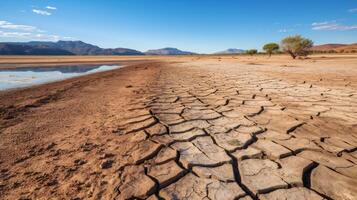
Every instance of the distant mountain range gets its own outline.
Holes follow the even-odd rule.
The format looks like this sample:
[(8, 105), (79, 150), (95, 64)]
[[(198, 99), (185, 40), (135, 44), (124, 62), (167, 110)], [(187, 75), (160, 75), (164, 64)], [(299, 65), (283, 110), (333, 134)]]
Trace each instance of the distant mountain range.
[(5, 43), (0, 43), (0, 55), (76, 55), (73, 53), (62, 49), (45, 46), (39, 45), (41, 46), (34, 46), (21, 44)]
[(136, 50), (125, 48), (101, 48), (97, 46), (80, 41), (60, 41), (56, 42), (38, 41), (32, 41), (30, 42), (4, 42), (0, 43), (0, 55), (191, 55), (196, 53), (185, 51), (180, 50), (176, 48), (166, 48), (153, 50), (149, 50), (144, 53)]
[(316, 52), (327, 52), (331, 51), (338, 52), (353, 52), (351, 51), (357, 52), (357, 43), (353, 43), (355, 44), (331, 44), (317, 45), (309, 49)]
[[(145, 52), (141, 52), (133, 49), (123, 48), (101, 48), (97, 46), (80, 41), (60, 41), (56, 42), (38, 41), (34, 41), (30, 42), (4, 42), (0, 43), (0, 55), (193, 55), (197, 53), (187, 51), (183, 51), (176, 48), (169, 47), (160, 49), (149, 50)], [(331, 44), (317, 45), (311, 48), (312, 51), (317, 52), (357, 52), (357, 43), (352, 44)], [(240, 54), (245, 53), (245, 50), (232, 48), (226, 50), (214, 53), (215, 54)]]
[(227, 49), (227, 50), (214, 53), (215, 54), (240, 54), (245, 53), (245, 50), (242, 49), (231, 48)]
[(190, 55), (197, 54), (192, 52), (187, 51), (183, 51), (176, 48), (167, 47), (167, 48), (158, 49), (154, 50), (149, 50), (144, 53), (147, 55)]
[(101, 48), (97, 46), (82, 42), (83, 41), (66, 41), (50, 42), (35, 41), (31, 42), (14, 42), (0, 43), (0, 55), (144, 55), (144, 53), (132, 49), (122, 48)]

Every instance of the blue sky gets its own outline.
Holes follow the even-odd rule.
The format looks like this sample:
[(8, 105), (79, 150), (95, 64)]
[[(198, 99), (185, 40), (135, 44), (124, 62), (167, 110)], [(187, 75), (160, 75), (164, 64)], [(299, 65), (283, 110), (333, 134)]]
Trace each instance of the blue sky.
[(279, 42), (284, 36), (300, 34), (313, 40), (315, 44), (332, 43), (357, 43), (357, 0), (301, 0), (297, 1), (277, 0), (270, 1), (262, 0), (166, 0), (95, 0), (85, 1), (63, 0), (0, 0), (0, 41), (64, 40), (80, 40), (103, 47), (122, 47), (131, 48), (143, 51), (165, 47), (175, 47), (186, 50), (202, 53), (209, 53), (223, 50), (229, 48), (240, 48), (245, 49), (254, 48), (261, 49), (262, 45), (268, 42)]

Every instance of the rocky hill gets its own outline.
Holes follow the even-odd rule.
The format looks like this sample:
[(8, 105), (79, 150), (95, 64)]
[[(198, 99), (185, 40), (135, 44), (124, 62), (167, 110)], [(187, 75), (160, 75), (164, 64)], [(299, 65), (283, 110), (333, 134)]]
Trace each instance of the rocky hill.
[(131, 49), (123, 48), (101, 48), (97, 46), (80, 41), (65, 41), (51, 42), (34, 41), (30, 42), (22, 42), (24, 43), (16, 42), (0, 43), (0, 54), (3, 55), (144, 55), (142, 52)]
[(197, 54), (192, 52), (187, 51), (183, 51), (176, 48), (167, 47), (167, 48), (158, 49), (154, 50), (149, 50), (145, 52), (145, 54), (150, 55), (190, 55)]
[(245, 53), (245, 50), (241, 49), (233, 48), (229, 48), (229, 49), (222, 51), (214, 53), (217, 54), (240, 54)]
[(20, 44), (11, 44), (1, 43), (0, 46), (0, 55), (73, 55), (75, 54), (69, 51), (53, 47), (45, 46), (41, 45), (37, 46), (33, 46)]
[(312, 51), (317, 52), (352, 52), (357, 52), (357, 43), (353, 43), (355, 44), (329, 44), (317, 45), (311, 48)]

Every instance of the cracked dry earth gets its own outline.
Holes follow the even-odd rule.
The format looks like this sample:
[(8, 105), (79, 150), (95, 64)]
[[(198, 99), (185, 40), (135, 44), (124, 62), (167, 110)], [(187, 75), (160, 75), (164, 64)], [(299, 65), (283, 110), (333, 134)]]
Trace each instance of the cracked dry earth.
[[(67, 169), (65, 178), (40, 185), (27, 191), (23, 190), (23, 194), (29, 198), (47, 197), (81, 199), (216, 199), (309, 199), (357, 199), (357, 82), (349, 82), (340, 77), (336, 77), (324, 82), (319, 76), (311, 77), (301, 74), (294, 77), (283, 76), (276, 71), (269, 71), (260, 66), (254, 66), (204, 61), (180, 63), (158, 64), (154, 67), (153, 79), (146, 82), (131, 85), (126, 88), (133, 92), (133, 96), (123, 105), (120, 113), (114, 114), (108, 110), (110, 117), (106, 118), (100, 127), (105, 140), (92, 140), (78, 145), (84, 150), (79, 153), (72, 153), (72, 160), (79, 154), (83, 157), (74, 161), (74, 167)], [(10, 189), (4, 186), (3, 195), (14, 197)], [(2, 174), (3, 184), (5, 179), (6, 169)], [(58, 148), (59, 141), (52, 149)], [(56, 160), (64, 159), (57, 155)], [(94, 130), (88, 130), (89, 136)]]

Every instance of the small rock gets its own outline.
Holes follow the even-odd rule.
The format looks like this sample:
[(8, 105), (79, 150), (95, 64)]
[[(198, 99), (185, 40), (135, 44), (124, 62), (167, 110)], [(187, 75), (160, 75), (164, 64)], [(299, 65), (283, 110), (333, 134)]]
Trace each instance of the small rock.
[(57, 144), (53, 142), (49, 144), (46, 148), (46, 150), (49, 150), (53, 148), (53, 147)]
[(111, 168), (114, 161), (112, 160), (107, 160), (103, 162), (102, 162), (100, 166), (102, 169), (106, 169)]
[(54, 180), (49, 180), (51, 181), (47, 182), (46, 186), (53, 186), (58, 184), (58, 182), (55, 178)]
[(82, 165), (86, 163), (86, 161), (85, 160), (77, 159), (74, 161), (75, 165)]
[(91, 142), (87, 142), (83, 144), (82, 144), (80, 148), (81, 148), (83, 152), (90, 151), (99, 146), (97, 144), (89, 143)]
[(116, 156), (114, 154), (110, 153), (106, 153), (102, 155), (101, 154), (100, 159), (105, 159), (110, 158)]

